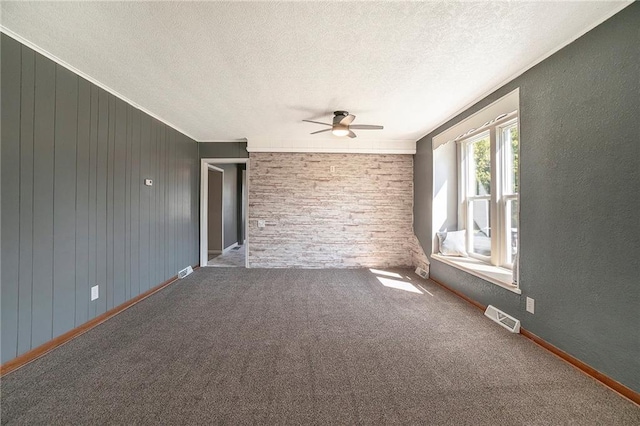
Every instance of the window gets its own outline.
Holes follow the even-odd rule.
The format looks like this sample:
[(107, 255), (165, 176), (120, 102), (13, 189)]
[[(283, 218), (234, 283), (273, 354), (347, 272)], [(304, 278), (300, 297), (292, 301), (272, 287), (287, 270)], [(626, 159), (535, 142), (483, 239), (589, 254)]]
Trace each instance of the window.
[(469, 255), (491, 264), (511, 269), (516, 259), (518, 243), (518, 196), (519, 186), (518, 175), (519, 141), (517, 112), (497, 118), (483, 127), (478, 132), (470, 131), (468, 136), (458, 140), (460, 164), (459, 170), (461, 221), (467, 231), (466, 249)]
[[(507, 94), (438, 134), (432, 138), (433, 158), (432, 214), (432, 258), (517, 294), (521, 294), (518, 284), (519, 212), (519, 113), (520, 109), (519, 88)], [(447, 256), (440, 252), (439, 234), (453, 231), (465, 230), (466, 238), (464, 242), (468, 257)]]

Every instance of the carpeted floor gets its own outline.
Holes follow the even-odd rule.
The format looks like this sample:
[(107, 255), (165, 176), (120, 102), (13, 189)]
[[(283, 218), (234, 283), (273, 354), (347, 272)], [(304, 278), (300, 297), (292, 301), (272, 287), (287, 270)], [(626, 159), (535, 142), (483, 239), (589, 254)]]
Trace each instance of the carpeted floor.
[(640, 425), (640, 408), (589, 378), (521, 336), (511, 334), (482, 316), (481, 312), (432, 283), (424, 281), (404, 270), (400, 279), (363, 270), (270, 270), (233, 268), (203, 268), (49, 354), (2, 379), (2, 424), (432, 424), (515, 425), (519, 424)]

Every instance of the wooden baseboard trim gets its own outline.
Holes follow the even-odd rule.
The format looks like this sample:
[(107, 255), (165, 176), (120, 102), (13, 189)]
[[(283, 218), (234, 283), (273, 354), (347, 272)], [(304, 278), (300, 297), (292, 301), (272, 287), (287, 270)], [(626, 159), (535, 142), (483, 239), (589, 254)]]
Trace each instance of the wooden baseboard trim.
[(472, 299), (460, 292), (430, 277), (429, 279), (443, 288), (469, 303), (480, 310), (484, 312), (487, 307), (478, 302)]
[[(640, 406), (640, 394), (600, 372), (596, 370), (587, 364), (558, 348), (525, 329), (521, 328), (520, 334), (573, 366), (585, 374), (591, 377), (610, 389)], [(480, 303), (436, 280), (430, 277), (429, 279), (438, 285), (469, 303), (480, 310), (484, 311), (487, 307)]]
[(622, 396), (628, 399), (636, 404), (640, 405), (640, 393), (633, 390), (600, 372), (583, 362), (569, 354), (542, 339), (538, 336), (525, 329), (521, 328), (520, 333), (522, 335), (576, 368), (585, 374), (591, 377)]
[[(127, 309), (145, 299), (156, 293), (178, 280), (177, 275), (153, 288), (108, 311), (69, 331), (27, 352), (11, 360), (0, 366), (0, 377), (1, 377), (23, 366), (48, 353), (60, 346), (81, 335)], [(201, 266), (197, 264), (193, 269), (197, 269)]]

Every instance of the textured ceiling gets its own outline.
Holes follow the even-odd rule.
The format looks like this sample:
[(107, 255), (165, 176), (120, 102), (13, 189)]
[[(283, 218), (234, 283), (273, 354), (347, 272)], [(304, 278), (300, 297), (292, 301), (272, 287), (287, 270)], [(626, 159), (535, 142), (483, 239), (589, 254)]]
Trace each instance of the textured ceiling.
[(330, 121), (333, 110), (344, 109), (358, 116), (355, 124), (383, 124), (383, 131), (358, 131), (358, 141), (415, 141), (478, 98), (621, 9), (627, 2), (489, 2), (461, 3), (439, 2), (252, 2), (34, 2), (2, 2), (2, 26), (68, 64), (199, 141), (244, 139), (293, 146), (299, 141), (336, 139), (328, 133), (309, 136), (321, 126), (300, 122), (304, 119)]

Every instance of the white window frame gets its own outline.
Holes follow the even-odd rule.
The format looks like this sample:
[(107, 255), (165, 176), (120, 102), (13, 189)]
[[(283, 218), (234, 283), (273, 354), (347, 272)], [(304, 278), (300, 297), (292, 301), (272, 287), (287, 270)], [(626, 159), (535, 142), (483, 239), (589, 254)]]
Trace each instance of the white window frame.
[[(460, 222), (467, 231), (467, 250), (470, 256), (499, 267), (513, 269), (513, 263), (507, 261), (507, 250), (511, 250), (511, 232), (507, 215), (507, 203), (512, 200), (519, 200), (518, 193), (506, 193), (506, 182), (510, 177), (508, 165), (507, 151), (504, 147), (506, 142), (503, 137), (503, 129), (510, 127), (514, 124), (519, 127), (518, 113), (515, 111), (496, 120), (489, 125), (475, 131), (470, 132), (458, 141), (459, 165), (458, 181), (459, 185)], [(470, 155), (472, 145), (481, 138), (485, 138), (488, 134), (490, 142), (491, 164), (491, 178), (490, 195), (475, 195), (475, 191), (472, 189), (475, 184)], [(473, 252), (473, 230), (470, 204), (477, 200), (489, 200), (490, 205), (491, 255), (486, 256)]]
[[(500, 207), (497, 212), (500, 216), (501, 229), (502, 233), (500, 246), (501, 250), (501, 266), (509, 269), (513, 269), (515, 263), (507, 261), (508, 252), (511, 248), (511, 238), (510, 219), (507, 211), (508, 201), (517, 201), (519, 210), (519, 192), (513, 192), (507, 191), (507, 183), (511, 176), (511, 165), (509, 160), (508, 151), (506, 148), (507, 140), (504, 139), (504, 130), (515, 125), (518, 130), (518, 135), (520, 135), (519, 128), (519, 122), (517, 114), (514, 119), (508, 121), (498, 126), (498, 152), (497, 161), (500, 166)], [(519, 233), (519, 211), (517, 212), (518, 222), (518, 235)], [(519, 234), (517, 239), (519, 242)]]
[[(472, 251), (473, 245), (473, 215), (470, 213), (473, 202), (484, 200), (489, 201), (490, 209), (490, 220), (493, 215), (491, 206), (492, 204), (492, 195), (468, 195), (471, 193), (475, 194), (475, 190), (470, 189), (475, 187), (474, 175), (475, 175), (474, 164), (471, 160), (471, 147), (477, 142), (488, 137), (491, 142), (491, 132), (487, 129), (474, 135), (474, 136), (464, 139), (460, 142), (462, 165), (458, 179), (462, 184), (462, 201), (461, 206), (463, 227), (467, 230), (466, 237), (466, 249), (470, 256), (474, 257), (486, 262), (491, 263), (491, 256), (485, 256)], [(494, 181), (492, 178), (491, 183), (490, 193), (494, 193)], [(491, 248), (493, 254), (493, 243)]]

